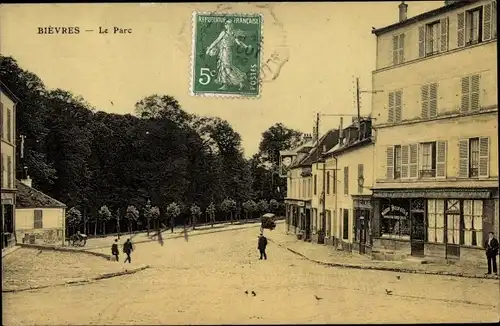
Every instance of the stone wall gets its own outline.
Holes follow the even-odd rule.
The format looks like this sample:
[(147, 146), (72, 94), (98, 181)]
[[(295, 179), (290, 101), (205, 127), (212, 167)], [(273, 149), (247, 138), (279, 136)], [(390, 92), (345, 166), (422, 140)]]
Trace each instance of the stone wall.
[(52, 228), (50, 229), (34, 229), (16, 230), (17, 241), (21, 243), (30, 244), (57, 245), (62, 244), (63, 240), (63, 228)]

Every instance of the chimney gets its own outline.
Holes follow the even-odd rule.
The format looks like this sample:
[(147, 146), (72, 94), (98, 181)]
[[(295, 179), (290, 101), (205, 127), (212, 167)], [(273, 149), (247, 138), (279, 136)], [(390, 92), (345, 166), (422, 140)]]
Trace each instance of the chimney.
[(343, 133), (343, 117), (340, 117), (340, 121), (339, 134), (339, 144), (342, 145)]
[(452, 4), (456, 2), (458, 2), (461, 0), (445, 0), (444, 2), (445, 6)]
[(29, 187), (32, 187), (32, 179), (29, 177), (28, 172), (28, 167), (26, 166), (23, 167), (24, 172), (23, 175), (23, 179), (20, 180), (21, 182), (22, 183)]
[(401, 22), (407, 19), (407, 10), (408, 6), (403, 0), (399, 6), (399, 22)]
[(306, 143), (312, 140), (312, 138), (310, 134), (304, 134), (303, 138), (304, 142), (305, 143)]

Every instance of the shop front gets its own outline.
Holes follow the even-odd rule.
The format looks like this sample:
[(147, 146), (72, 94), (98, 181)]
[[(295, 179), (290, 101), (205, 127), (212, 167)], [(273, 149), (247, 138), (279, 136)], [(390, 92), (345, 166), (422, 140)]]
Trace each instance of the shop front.
[(371, 195), (365, 196), (353, 196), (354, 220), (354, 237), (353, 250), (358, 252), (361, 254), (371, 254), (372, 241), (371, 234), (371, 222), (372, 214)]
[(410, 256), (452, 260), (463, 259), (484, 261), (483, 242), (495, 224), (495, 202), (492, 196), (493, 190), (484, 189), (474, 190), (444, 189), (438, 190), (373, 191), (373, 247), (377, 252), (389, 251), (401, 257)]
[(2, 207), (2, 213), (1, 248), (4, 249), (15, 245), (16, 241), (15, 237), (14, 216), (15, 209), (14, 208), (14, 193), (2, 193), (1, 203)]

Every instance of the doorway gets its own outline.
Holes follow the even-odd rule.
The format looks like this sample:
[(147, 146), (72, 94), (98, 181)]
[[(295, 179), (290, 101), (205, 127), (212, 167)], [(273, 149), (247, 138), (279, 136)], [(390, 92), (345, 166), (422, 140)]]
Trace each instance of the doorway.
[(446, 221), (445, 244), (445, 255), (447, 259), (460, 259), (460, 214), (454, 213), (447, 213), (445, 223)]
[(368, 243), (369, 228), (370, 212), (369, 210), (363, 210), (357, 209), (356, 212), (356, 241), (359, 245), (359, 254), (366, 254), (366, 247)]
[(422, 257), (424, 256), (425, 230), (424, 212), (423, 212), (411, 212), (411, 232), (410, 236), (411, 244), (411, 256)]

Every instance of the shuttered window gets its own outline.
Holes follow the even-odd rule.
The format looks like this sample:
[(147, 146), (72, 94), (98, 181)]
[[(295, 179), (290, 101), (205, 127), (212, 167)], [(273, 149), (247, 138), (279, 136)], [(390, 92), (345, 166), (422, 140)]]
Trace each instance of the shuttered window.
[(363, 193), (363, 187), (364, 186), (360, 185), (360, 179), (363, 178), (364, 180), (364, 168), (363, 164), (358, 164), (358, 193), (361, 194)]
[(330, 176), (330, 171), (327, 171), (326, 174), (326, 193), (327, 195), (330, 194), (330, 181), (331, 183)]
[(349, 167), (347, 166), (345, 167), (344, 168), (344, 194), (347, 195), (349, 194)]
[(35, 229), (39, 228), (43, 228), (43, 211), (41, 210), (34, 210), (34, 227)]
[(4, 153), (1, 153), (1, 186), (3, 189), (4, 185), (4, 180), (5, 166), (4, 157)]
[(477, 177), (484, 178), (489, 178), (489, 150), (490, 146), (488, 137), (480, 137), (476, 138), (464, 139), (459, 140), (459, 167), (458, 176), (461, 178)]
[(432, 118), (437, 116), (438, 94), (438, 84), (433, 82), (432, 84), (428, 84), (421, 86), (421, 117), (424, 119)]
[(405, 34), (399, 34), (401, 35), (397, 35), (393, 36), (393, 47), (392, 56), (393, 64), (395, 65), (399, 64), (404, 63), (405, 59), (404, 56), (404, 52)]
[(457, 47), (461, 47), (465, 46), (465, 12), (462, 12), (457, 14)]
[(394, 179), (394, 146), (390, 146), (386, 148), (386, 178), (389, 179)]
[(6, 126), (7, 124), (7, 133), (6, 137), (8, 142), (12, 142), (12, 113), (10, 109), (7, 109)]
[(476, 75), (461, 77), (461, 112), (465, 113), (471, 111), (476, 111), (480, 109), (480, 75), (476, 74)]
[(402, 90), (395, 90), (397, 91), (389, 92), (388, 99), (388, 122), (391, 123), (395, 122), (399, 122), (403, 119), (402, 118), (403, 95)]
[(12, 166), (12, 157), (9, 155), (7, 155), (7, 188), (12, 188), (12, 179), (13, 175)]
[(424, 57), (426, 53), (425, 50), (425, 26), (420, 26), (418, 30), (419, 44), (419, 48), (418, 52), (419, 58)]
[(483, 40), (486, 41), (491, 40), (493, 35), (493, 22), (494, 24), (493, 17), (494, 14), (493, 9), (493, 5), (494, 4), (490, 3), (483, 6), (483, 15), (482, 20), (483, 26), (482, 30), (483, 34)]
[(406, 180), (409, 176), (409, 145), (403, 145), (399, 147), (401, 152), (401, 178)]
[(437, 141), (436, 144), (436, 177), (439, 178), (446, 178), (446, 172), (447, 166), (446, 168), (447, 158), (447, 142), (445, 141)]
[(393, 124), (394, 120), (395, 100), (395, 93), (393, 92), (389, 92), (388, 97), (388, 122)]
[(442, 52), (446, 52), (448, 49), (448, 45), (449, 39), (448, 34), (449, 36), (449, 26), (448, 19), (447, 17), (445, 18), (440, 20), (440, 35), (441, 39), (440, 50)]
[(412, 178), (418, 178), (418, 144), (410, 144), (409, 147), (409, 177)]
[(337, 171), (335, 170), (333, 171), (332, 188), (332, 193), (335, 194), (336, 194), (337, 176)]
[(316, 195), (317, 193), (317, 175), (314, 175), (314, 179), (313, 183), (314, 182), (313, 186), (314, 192), (313, 194)]
[(348, 239), (349, 231), (349, 212), (347, 209), (343, 209), (343, 239), (346, 240)]
[(4, 139), (4, 127), (3, 123), (4, 125), (3, 116), (3, 105), (0, 101), (0, 127), (1, 135), (1, 139)]
[(479, 177), (489, 177), (489, 138), (485, 137), (480, 137), (479, 140)]

